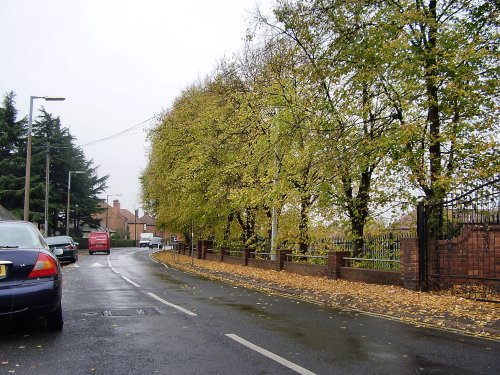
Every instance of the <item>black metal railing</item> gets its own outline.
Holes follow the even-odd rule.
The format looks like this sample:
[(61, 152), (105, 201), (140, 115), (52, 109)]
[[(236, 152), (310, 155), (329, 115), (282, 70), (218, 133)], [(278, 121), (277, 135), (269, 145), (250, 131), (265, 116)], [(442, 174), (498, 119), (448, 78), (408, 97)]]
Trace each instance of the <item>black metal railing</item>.
[(472, 225), (481, 224), (485, 225), (500, 224), (500, 175), (495, 178), (486, 182), (477, 181), (475, 185), (477, 185), (456, 193), (449, 194), (444, 201), (432, 204), (428, 206), (427, 217), (427, 223), (429, 231), (433, 236), (444, 239), (455, 237), (460, 234), (464, 225)]
[[(399, 233), (390, 233), (378, 236), (365, 236), (363, 240), (363, 245), (360, 254), (355, 257), (353, 256), (346, 258), (347, 266), (354, 267), (367, 268), (385, 270), (400, 270), (400, 239), (404, 237), (412, 237), (416, 235), (414, 232), (410, 231)], [(354, 247), (354, 242), (346, 239), (337, 237), (333, 239), (333, 244), (337, 250), (349, 251), (352, 256)]]

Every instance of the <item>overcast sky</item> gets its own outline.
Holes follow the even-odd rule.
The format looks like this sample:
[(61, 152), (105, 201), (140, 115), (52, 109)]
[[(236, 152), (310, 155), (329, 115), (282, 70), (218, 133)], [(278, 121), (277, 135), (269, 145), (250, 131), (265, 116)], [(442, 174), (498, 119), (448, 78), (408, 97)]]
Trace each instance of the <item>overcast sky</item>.
[(168, 108), (183, 89), (211, 72), (219, 60), (242, 49), (245, 32), (256, 4), (266, 11), (273, 0), (42, 0), (0, 0), (0, 96), (14, 90), (20, 118), (29, 114), (29, 96), (60, 96), (68, 98), (63, 102), (34, 101), (34, 118), (43, 105), (49, 113), (60, 117), (63, 125), (69, 128), (78, 145), (82, 145), (87, 159), (92, 159), (99, 168), (99, 176), (109, 175), (107, 194), (122, 194), (118, 197), (109, 197), (109, 202), (118, 198), (123, 207), (132, 211), (140, 206), (140, 188), (138, 177), (146, 165), (146, 131), (154, 124), (150, 121), (123, 136), (101, 143), (86, 145), (96, 140), (119, 133), (150, 118)]

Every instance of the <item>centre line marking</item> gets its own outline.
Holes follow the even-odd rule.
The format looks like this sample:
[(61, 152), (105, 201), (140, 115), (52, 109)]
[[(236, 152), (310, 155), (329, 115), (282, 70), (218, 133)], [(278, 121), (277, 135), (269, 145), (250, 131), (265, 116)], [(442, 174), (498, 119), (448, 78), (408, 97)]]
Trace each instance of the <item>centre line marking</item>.
[(153, 298), (166, 305), (174, 308), (191, 316), (197, 316), (197, 314), (167, 301), (166, 301), (160, 297), (159, 297), (154, 294), (150, 292), (146, 293)]
[(249, 348), (287, 367), (300, 374), (307, 375), (316, 375), (312, 372), (279, 356), (250, 342), (234, 334), (224, 334), (228, 337)]
[(131, 284), (138, 288), (140, 288), (140, 285), (131, 280), (125, 276), (123, 275), (121, 275), (122, 278)]

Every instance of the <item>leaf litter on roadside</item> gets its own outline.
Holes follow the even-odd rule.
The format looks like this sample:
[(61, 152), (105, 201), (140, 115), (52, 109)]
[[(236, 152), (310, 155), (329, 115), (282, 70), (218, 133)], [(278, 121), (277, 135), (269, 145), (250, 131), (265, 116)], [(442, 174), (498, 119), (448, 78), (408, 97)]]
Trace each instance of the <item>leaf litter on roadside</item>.
[(449, 328), (500, 339), (500, 304), (465, 299), (446, 292), (418, 292), (405, 289), (399, 286), (369, 284), (342, 280), (334, 280), (323, 277), (305, 276), (283, 271), (277, 271), (197, 259), (182, 255), (173, 260), (170, 252), (155, 253), (154, 257), (161, 262), (176, 268), (198, 273), (211, 278), (251, 288), (256, 288), (291, 294), (306, 300), (388, 316), (416, 324), (430, 325), (443, 328)]

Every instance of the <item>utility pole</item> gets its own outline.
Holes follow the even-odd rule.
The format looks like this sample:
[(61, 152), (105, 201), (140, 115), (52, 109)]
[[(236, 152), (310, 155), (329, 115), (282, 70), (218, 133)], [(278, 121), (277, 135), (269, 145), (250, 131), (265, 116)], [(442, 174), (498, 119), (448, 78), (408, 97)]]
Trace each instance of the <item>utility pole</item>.
[(49, 202), (49, 178), (50, 170), (49, 172), (50, 166), (50, 142), (47, 142), (46, 163), (45, 189), (45, 194), (44, 215), (44, 227), (45, 237), (49, 236), (48, 214)]
[[(273, 202), (272, 210), (271, 233), (271, 260), (276, 260), (276, 254), (277, 246), (276, 242), (278, 231), (278, 217), (276, 208), (276, 204), (277, 203)], [(273, 181), (273, 186), (276, 187), (278, 178), (278, 163), (279, 163), (276, 149), (275, 147), (274, 154), (274, 161), (275, 171)]]
[(194, 221), (192, 220), (191, 237), (191, 262), (193, 266), (194, 264)]
[(86, 172), (82, 171), (69, 171), (68, 174), (68, 180), (67, 199), (67, 203), (66, 222), (66, 235), (69, 236), (70, 214), (70, 200), (71, 180), (71, 175), (72, 173), (77, 174), (82, 174)]
[(134, 225), (134, 229), (135, 235), (134, 233), (134, 238), (136, 245), (137, 246), (138, 246), (137, 233), (137, 229), (138, 213), (138, 209), (135, 209), (135, 216)]

